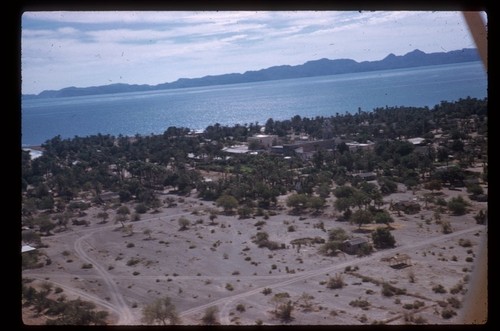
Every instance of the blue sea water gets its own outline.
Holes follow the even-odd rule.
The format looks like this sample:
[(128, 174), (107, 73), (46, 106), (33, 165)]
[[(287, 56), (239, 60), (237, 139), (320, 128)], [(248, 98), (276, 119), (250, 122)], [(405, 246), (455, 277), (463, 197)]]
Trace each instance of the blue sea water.
[(469, 62), (456, 64), (315, 77), (240, 84), (141, 92), (61, 98), (21, 100), (22, 146), (37, 146), (59, 134), (63, 138), (81, 137), (100, 133), (105, 134), (130, 136), (137, 135), (162, 134), (169, 126), (184, 127), (199, 131), (216, 123), (227, 125), (256, 123), (263, 124), (270, 118), (277, 120), (289, 119), (296, 115), (303, 117), (333, 116), (337, 114), (354, 113), (360, 108), (364, 111), (372, 111), (375, 107), (396, 106), (425, 106), (432, 107), (442, 101), (455, 101), (468, 96), (481, 99), (487, 96), (488, 80), (481, 62)]

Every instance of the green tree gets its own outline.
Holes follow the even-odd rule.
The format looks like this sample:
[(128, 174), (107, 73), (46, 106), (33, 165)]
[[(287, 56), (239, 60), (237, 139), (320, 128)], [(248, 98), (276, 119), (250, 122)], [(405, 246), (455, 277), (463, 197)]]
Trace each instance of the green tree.
[(468, 193), (474, 196), (475, 195), (479, 195), (484, 193), (484, 191), (482, 187), (478, 184), (468, 184), (467, 187), (467, 193)]
[(238, 201), (234, 196), (230, 195), (221, 195), (216, 201), (216, 205), (223, 208), (225, 213), (228, 214), (232, 213), (233, 210), (238, 207)]
[(352, 204), (351, 198), (345, 197), (340, 197), (342, 198), (337, 198), (334, 203), (334, 205), (337, 210), (341, 212), (344, 212), (351, 208)]
[(394, 221), (391, 215), (385, 210), (376, 213), (374, 217), (375, 222), (379, 224), (386, 224), (387, 226)]
[(159, 212), (159, 207), (160, 209), (163, 205), (161, 201), (156, 197), (155, 197), (149, 202), (149, 206), (153, 209), (154, 214), (155, 213)]
[(292, 194), (287, 198), (286, 203), (288, 207), (293, 208), (294, 212), (299, 213), (304, 209), (307, 207), (308, 199), (308, 197), (304, 194)]
[(381, 177), (376, 181), (378, 181), (380, 192), (384, 195), (388, 195), (397, 192), (397, 184), (392, 180), (386, 177)]
[(393, 248), (394, 247), (396, 242), (394, 237), (391, 233), (389, 229), (390, 228), (386, 228), (378, 227), (372, 234), (372, 239), (375, 247), (379, 249), (389, 248)]
[(48, 319), (46, 323), (48, 325), (59, 325), (63, 326), (74, 325), (105, 325), (109, 313), (105, 311), (95, 311), (95, 303), (84, 301), (78, 298), (78, 299), (70, 301), (61, 305), (60, 315), (55, 319)]
[(466, 212), (469, 205), (463, 198), (462, 196), (458, 196), (450, 199), (447, 204), (449, 210), (455, 215), (464, 215)]
[(328, 240), (331, 241), (339, 241), (341, 242), (347, 240), (349, 237), (345, 230), (342, 228), (338, 227), (336, 228), (330, 229), (328, 232)]
[(180, 317), (176, 311), (176, 307), (168, 296), (157, 299), (145, 307), (144, 308), (142, 314), (143, 314), (142, 321), (147, 324), (154, 324), (161, 323), (163, 326), (168, 324), (173, 325), (180, 323)]
[(321, 198), (325, 199), (329, 196), (331, 191), (330, 190), (330, 186), (326, 183), (322, 183), (317, 187), (316, 192)]
[(206, 309), (202, 318), (202, 322), (207, 325), (214, 325), (219, 324), (217, 319), (218, 307), (216, 306), (211, 306)]
[(441, 181), (437, 179), (433, 179), (424, 184), (424, 188), (432, 191), (432, 192), (436, 191), (440, 191), (442, 188), (442, 183)]
[(41, 232), (45, 232), (45, 235), (50, 235), (50, 231), (54, 229), (57, 226), (48, 219), (42, 219), (39, 224), (40, 230)]
[(319, 213), (320, 210), (325, 207), (325, 201), (322, 197), (312, 196), (308, 199), (307, 203), (308, 207), (315, 210), (316, 213)]
[(290, 299), (287, 302), (279, 305), (276, 311), (276, 315), (281, 321), (285, 322), (289, 322), (293, 320), (292, 313), (294, 309), (294, 307)]
[(353, 187), (349, 186), (339, 186), (333, 190), (333, 194), (334, 194), (336, 198), (349, 198), (353, 196), (356, 191), (357, 190)]
[(354, 212), (351, 216), (350, 221), (353, 223), (357, 224), (359, 229), (360, 229), (363, 224), (368, 224), (372, 223), (374, 219), (373, 215), (370, 211), (366, 210), (363, 210), (359, 209)]

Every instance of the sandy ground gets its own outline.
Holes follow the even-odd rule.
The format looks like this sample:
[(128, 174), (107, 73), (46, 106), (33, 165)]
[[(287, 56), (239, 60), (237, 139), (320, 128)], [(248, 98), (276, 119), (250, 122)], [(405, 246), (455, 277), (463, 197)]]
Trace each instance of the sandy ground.
[[(240, 219), (236, 216), (218, 215), (215, 226), (210, 224), (208, 208), (214, 208), (214, 203), (173, 196), (179, 205), (172, 208), (162, 208), (158, 213), (142, 215), (141, 220), (133, 223), (133, 234), (129, 235), (113, 222), (114, 215), (111, 209), (108, 223), (102, 225), (96, 215), (102, 209), (94, 208), (87, 210), (89, 226), (71, 226), (68, 230), (41, 239), (49, 247), (41, 249), (53, 262), (42, 268), (22, 271), (22, 277), (33, 279), (32, 285), (47, 281), (62, 288), (69, 299), (79, 297), (96, 303), (97, 307), (110, 313), (109, 324), (140, 326), (143, 307), (159, 297), (170, 296), (181, 318), (181, 324), (198, 325), (207, 307), (218, 306), (217, 320), (224, 325), (284, 324), (273, 314), (276, 304), (272, 299), (276, 293), (287, 292), (294, 305), (293, 319), (286, 324), (300, 325), (407, 324), (416, 319), (427, 324), (463, 324), (464, 309), (446, 302), (452, 297), (463, 306), (478, 256), (480, 244), (487, 239), (487, 225), (477, 225), (473, 217), (481, 209), (487, 209), (487, 203), (472, 202), (468, 214), (461, 216), (442, 215), (442, 219), (450, 221), (454, 232), (444, 235), (433, 217), (434, 210), (423, 209), (416, 215), (392, 214), (395, 220), (393, 234), (397, 243), (396, 248), (377, 251), (366, 257), (346, 255), (327, 257), (318, 254), (319, 244), (297, 248), (289, 244), (292, 239), (318, 236), (326, 239), (328, 234), (314, 225), (323, 221), (326, 230), (341, 226), (354, 236), (370, 237), (370, 233), (355, 233), (358, 226), (336, 221), (332, 196), (328, 200), (328, 206), (320, 217), (309, 214), (293, 216), (285, 209), (266, 220), (262, 217)], [(286, 249), (270, 251), (266, 248), (258, 248), (250, 238), (260, 231), (267, 231), (270, 239), (286, 245)], [(384, 198), (387, 208), (390, 201), (418, 200), (425, 191), (402, 191)], [(385, 259), (398, 253), (410, 255), (411, 265), (398, 269), (392, 268)], [(398, 288), (406, 290), (406, 294), (387, 297), (382, 295), (380, 282), (386, 282)], [(343, 278), (345, 286), (339, 289), (328, 289), (325, 284), (328, 278), (337, 275)], [(41, 320), (28, 311), (23, 311), (25, 324), (40, 324)], [(189, 229), (180, 232), (178, 220), (182, 215), (191, 221)], [(464, 189), (460, 191), (443, 191), (445, 198), (461, 195), (468, 200)], [(366, 300), (370, 305), (363, 309), (349, 304), (357, 300)], [(446, 308), (458, 313), (447, 320), (440, 315)], [(436, 293), (432, 288), (442, 284), (447, 293)], [(419, 309), (410, 308), (416, 299), (424, 303)], [(461, 247), (459, 240), (470, 240), (472, 247)], [(313, 297), (306, 304), (301, 298), (305, 294)], [(259, 231), (256, 221), (266, 221)], [(272, 290), (268, 295), (262, 294), (264, 287)], [(289, 232), (288, 225), (294, 225), (297, 231)], [(93, 264), (91, 269), (82, 268), (83, 264)], [(283, 195), (278, 202), (285, 207)], [(151, 236), (143, 232), (147, 229), (151, 231)]]

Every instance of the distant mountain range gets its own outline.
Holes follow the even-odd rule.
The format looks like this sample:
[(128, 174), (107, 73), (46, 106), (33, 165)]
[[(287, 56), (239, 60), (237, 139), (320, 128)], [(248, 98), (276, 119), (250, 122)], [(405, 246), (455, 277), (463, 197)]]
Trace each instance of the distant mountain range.
[(201, 77), (192, 79), (182, 78), (170, 83), (164, 83), (156, 85), (116, 84), (88, 87), (69, 87), (58, 90), (46, 90), (36, 95), (23, 95), (23, 98), (53, 98), (131, 92), (160, 90), (180, 88), (194, 87), (243, 83), (287, 79), (341, 74), (417, 67), (422, 66), (439, 65), (465, 62), (480, 61), (479, 52), (474, 48), (467, 48), (447, 52), (425, 53), (417, 49), (402, 56), (397, 56), (391, 53), (382, 60), (357, 62), (351, 59), (341, 59), (331, 60), (325, 58), (307, 62), (301, 65), (292, 66), (288, 65), (275, 66), (255, 71), (248, 71), (244, 73), (234, 73)]

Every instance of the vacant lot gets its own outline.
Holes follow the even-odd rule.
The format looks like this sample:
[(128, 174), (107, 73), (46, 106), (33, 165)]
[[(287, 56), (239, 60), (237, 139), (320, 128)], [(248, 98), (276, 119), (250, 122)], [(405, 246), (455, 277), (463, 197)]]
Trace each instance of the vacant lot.
[[(342, 226), (351, 236), (371, 238), (369, 228), (357, 232), (358, 226), (338, 221), (332, 206), (334, 197), (328, 198), (328, 206), (321, 215), (291, 215), (285, 207), (285, 195), (279, 199), (280, 209), (267, 219), (260, 217), (245, 219), (220, 214), (211, 222), (208, 209), (216, 207), (210, 202), (172, 196), (178, 203), (173, 207), (160, 209), (158, 213), (143, 214), (140, 221), (114, 225), (114, 211), (110, 211), (109, 221), (102, 225), (97, 215), (102, 209), (90, 208), (84, 219), (90, 222), (89, 226), (72, 226), (65, 231), (41, 239), (48, 247), (41, 249), (53, 262), (41, 268), (23, 271), (23, 278), (33, 279), (32, 285), (47, 281), (62, 288), (65, 297), (94, 301), (99, 309), (110, 311), (109, 324), (132, 325), (141, 324), (142, 308), (157, 298), (167, 296), (171, 298), (181, 318), (181, 324), (199, 324), (207, 307), (218, 306), (217, 320), (222, 324), (239, 324), (243, 325), (268, 324), (334, 325), (387, 323), (392, 324), (422, 323), (427, 324), (461, 324), (462, 308), (481, 242), (487, 241), (487, 225), (477, 225), (473, 216), (487, 208), (487, 202), (473, 202), (464, 216), (441, 215), (441, 219), (436, 221), (432, 203), (426, 208), (422, 198), (424, 191), (401, 191), (384, 198), (387, 209), (390, 202), (410, 200), (420, 202), (421, 212), (413, 215), (391, 212), (395, 221), (392, 225), (396, 248), (377, 251), (363, 257), (340, 254), (334, 258), (318, 254), (319, 244), (292, 245), (290, 241), (300, 238), (328, 237), (327, 230)], [(267, 232), (270, 239), (284, 245), (285, 249), (271, 250), (258, 247), (251, 239), (258, 232)], [(293, 304), (291, 320), (283, 321), (273, 312), (288, 300)], [(410, 258), (409, 264), (394, 269), (386, 259), (397, 254), (407, 254)], [(460, 191), (442, 190), (444, 199), (460, 195), (469, 201), (464, 188)], [(28, 324), (42, 323), (29, 311), (24, 311), (24, 322)], [(330, 278), (340, 279), (344, 285), (334, 290), (327, 287)], [(443, 234), (440, 221), (450, 221), (452, 233)], [(188, 227), (181, 231), (179, 221), (182, 216), (190, 221)], [(318, 226), (322, 221), (326, 232)]]

